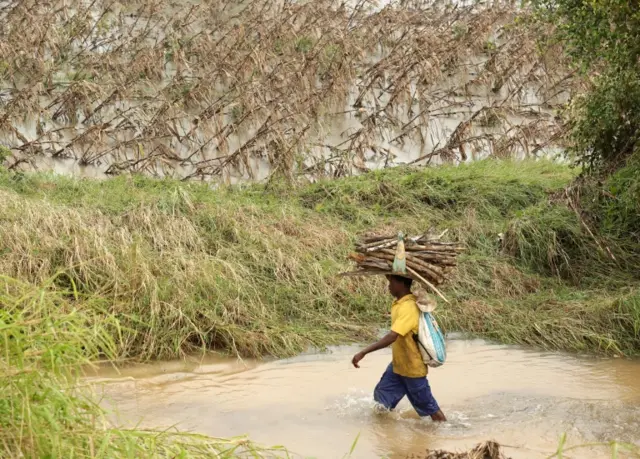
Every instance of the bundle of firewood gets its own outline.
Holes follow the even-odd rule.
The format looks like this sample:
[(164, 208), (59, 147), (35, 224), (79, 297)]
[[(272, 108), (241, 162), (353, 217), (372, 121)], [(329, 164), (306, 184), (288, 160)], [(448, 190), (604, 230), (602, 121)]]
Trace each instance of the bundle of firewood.
[[(365, 236), (356, 246), (356, 252), (349, 255), (349, 259), (356, 263), (358, 269), (344, 275), (395, 274), (403, 275), (421, 283), (447, 301), (435, 287), (444, 283), (450, 276), (456, 265), (456, 257), (464, 249), (459, 244), (440, 241), (446, 232), (439, 235), (426, 234), (412, 237), (405, 237), (401, 235), (375, 235)], [(398, 258), (402, 258), (403, 272), (398, 271)], [(398, 247), (400, 241), (404, 247)]]

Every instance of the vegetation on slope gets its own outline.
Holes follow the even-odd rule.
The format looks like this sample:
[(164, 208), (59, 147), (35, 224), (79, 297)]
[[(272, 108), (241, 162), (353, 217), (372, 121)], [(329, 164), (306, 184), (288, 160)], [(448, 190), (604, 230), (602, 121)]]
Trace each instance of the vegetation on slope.
[[(32, 457), (62, 457), (72, 453), (84, 457), (208, 456), (220, 451), (223, 457), (264, 452), (242, 440), (220, 440), (166, 433), (111, 429), (101, 410), (74, 384), (81, 365), (99, 359), (170, 357), (207, 347), (250, 355), (287, 355), (307, 347), (363, 338), (387, 323), (388, 302), (381, 279), (342, 279), (336, 275), (347, 267), (345, 259), (358, 233), (371, 228), (416, 231), (432, 227), (450, 229), (450, 236), (463, 242), (469, 249), (462, 255), (456, 279), (445, 291), (453, 304), (440, 306), (440, 317), (447, 328), (489, 337), (503, 342), (530, 344), (550, 349), (633, 355), (640, 351), (640, 291), (634, 278), (639, 269), (627, 236), (608, 230), (610, 223), (604, 216), (596, 238), (584, 229), (580, 216), (567, 208), (562, 191), (575, 175), (565, 166), (544, 162), (511, 163), (492, 160), (456, 167), (387, 170), (345, 180), (321, 182), (296, 189), (284, 184), (213, 190), (205, 185), (125, 176), (105, 181), (78, 180), (56, 176), (0, 172), (0, 268), (7, 277), (0, 278), (0, 348), (2, 355), (0, 418), (2, 454)], [(611, 188), (625, 180), (625, 169), (611, 179)]]
[[(0, 270), (8, 275), (36, 285), (54, 277), (53, 288), (77, 292), (79, 307), (88, 309), (90, 317), (115, 316), (121, 328), (110, 327), (118, 357), (170, 357), (201, 348), (215, 348), (245, 355), (288, 355), (308, 347), (365, 338), (387, 322), (388, 302), (381, 279), (341, 279), (336, 276), (347, 267), (346, 258), (358, 233), (373, 228), (401, 228), (413, 232), (433, 227), (450, 230), (450, 236), (469, 247), (461, 259), (456, 282), (445, 291), (454, 304), (440, 308), (443, 321), (448, 330), (461, 330), (506, 342), (532, 344), (546, 348), (630, 355), (639, 351), (640, 300), (634, 279), (638, 264), (613, 237), (603, 242), (585, 231), (579, 218), (557, 195), (575, 176), (567, 167), (544, 162), (519, 163), (489, 161), (456, 167), (387, 170), (344, 180), (321, 182), (293, 190), (286, 184), (212, 190), (207, 185), (126, 176), (106, 181), (87, 181), (43, 175), (23, 175), (6, 172), (0, 176), (0, 211), (5, 217), (0, 224)], [(628, 257), (611, 259), (602, 245)]]
[[(555, 70), (547, 65), (557, 47), (542, 53), (535, 45), (536, 30), (522, 23), (511, 6), (478, 15), (470, 8), (452, 24), (449, 9), (410, 15), (390, 7), (375, 15), (331, 9), (332, 2), (295, 6), (299, 30), (320, 22), (319, 37), (302, 36), (278, 15), (262, 15), (264, 3), (251, 1), (243, 16), (257, 22), (255, 37), (228, 20), (221, 40), (189, 30), (191, 10), (178, 20), (166, 21), (180, 37), (167, 35), (148, 48), (149, 28), (126, 22), (131, 10), (106, 8), (98, 15), (67, 4), (52, 17), (49, 3), (33, 7), (14, 1), (0, 19), (8, 24), (0, 33), (9, 45), (0, 48), (0, 79), (12, 82), (0, 127), (14, 150), (0, 149), (0, 162), (13, 155), (12, 168), (47, 151), (57, 157), (68, 152), (85, 163), (97, 163), (109, 155), (110, 173), (125, 170), (161, 173), (187, 161), (190, 176), (215, 176), (263, 154), (266, 145), (273, 170), (288, 177), (297, 168), (318, 174), (344, 175), (359, 168), (380, 125), (391, 131), (401, 126), (394, 141), (420, 136), (436, 85), (480, 48), (489, 57), (470, 84), (450, 89), (452, 107), (469, 103), (469, 86), (494, 82), (494, 92), (507, 83), (507, 99), (520, 99), (526, 81), (543, 78), (552, 90), (564, 81), (587, 81), (591, 91), (573, 101), (567, 113), (569, 153), (591, 174), (575, 182), (569, 169), (543, 162), (514, 164), (492, 161), (454, 168), (384, 171), (349, 180), (320, 183), (295, 190), (272, 181), (269, 186), (212, 190), (205, 186), (130, 177), (98, 182), (4, 172), (0, 173), (0, 269), (11, 277), (0, 278), (0, 437), (0, 455), (27, 457), (121, 457), (260, 454), (250, 443), (105, 428), (101, 410), (74, 387), (79, 367), (99, 357), (168, 357), (206, 346), (249, 355), (294, 353), (304, 347), (363, 337), (387, 320), (382, 282), (336, 278), (356, 233), (371, 228), (451, 228), (451, 236), (467, 244), (456, 281), (446, 291), (453, 304), (439, 310), (445, 326), (506, 342), (577, 351), (634, 355), (640, 350), (640, 293), (638, 289), (640, 208), (638, 135), (640, 123), (639, 16), (635, 2), (535, 0), (546, 19), (558, 20), (560, 42), (583, 72), (584, 80), (568, 76), (563, 57)], [(320, 112), (340, 116), (354, 74), (362, 91), (352, 107), (362, 123), (346, 144), (331, 147), (335, 164), (297, 156), (312, 136)], [(547, 124), (534, 112), (534, 122), (503, 131), (502, 138), (484, 137), (499, 155), (508, 156), (524, 136), (556, 141), (557, 118)], [(514, 110), (500, 104), (482, 108), (462, 121), (438, 156), (465, 156), (465, 145), (475, 146), (469, 123)], [(122, 115), (103, 108), (142, 98), (155, 105), (153, 117), (129, 107)], [(226, 139), (242, 126), (263, 125), (249, 142), (230, 148)], [(37, 116), (34, 136), (20, 132), (26, 112)], [(207, 145), (229, 156), (220, 162), (198, 156)], [(383, 60), (372, 65), (363, 49), (373, 52), (391, 43)], [(440, 56), (445, 68), (427, 66), (424, 48)], [(398, 116), (406, 105), (419, 105), (419, 114), (409, 121)], [(225, 82), (220, 99), (210, 76), (221, 69)], [(142, 3), (136, 15), (152, 20), (162, 14)], [(489, 39), (495, 23), (507, 39), (498, 45)], [(177, 66), (176, 76), (160, 84), (167, 63)], [(248, 59), (257, 45), (265, 47), (259, 64)], [(224, 63), (191, 58), (204, 50), (204, 56), (223, 56)], [(342, 30), (348, 28), (363, 43), (343, 41)], [(40, 33), (24, 36), (25, 17)], [(130, 37), (131, 42), (108, 48), (119, 37)], [(188, 157), (175, 158), (176, 146), (185, 147)], [(124, 130), (134, 133), (133, 141), (119, 137)], [(226, 7), (224, 2), (213, 2), (210, 11)], [(443, 23), (454, 35), (437, 32)], [(278, 71), (287, 78), (269, 82)], [(63, 22), (63, 27), (48, 27), (52, 20)], [(390, 98), (378, 107), (381, 92)], [(313, 92), (319, 74), (321, 92)], [(44, 52), (54, 56), (45, 66)], [(419, 92), (407, 94), (417, 81)], [(377, 108), (368, 114), (366, 101)], [(197, 133), (209, 139), (198, 144)]]
[(49, 282), (37, 287), (2, 276), (0, 280), (0, 406), (0, 456), (7, 458), (80, 458), (211, 457), (221, 458), (242, 457), (256, 457), (270, 451), (261, 449), (242, 439), (225, 440), (178, 433), (115, 429), (110, 427), (102, 410), (84, 389), (77, 387), (77, 378), (81, 368), (102, 356), (114, 358), (118, 345), (111, 330), (120, 328), (115, 318), (99, 308), (95, 308), (73, 291), (55, 291)]

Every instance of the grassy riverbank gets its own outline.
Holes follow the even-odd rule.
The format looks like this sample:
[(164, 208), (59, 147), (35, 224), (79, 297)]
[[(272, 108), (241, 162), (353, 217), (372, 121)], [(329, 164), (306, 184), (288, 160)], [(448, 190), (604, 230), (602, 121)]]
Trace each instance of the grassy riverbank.
[(2, 276), (0, 280), (0, 379), (0, 458), (50, 458), (87, 457), (93, 458), (136, 457), (210, 457), (229, 458), (244, 454), (249, 457), (274, 451), (258, 447), (243, 439), (216, 439), (198, 435), (167, 432), (116, 429), (110, 426), (103, 411), (82, 387), (78, 387), (77, 380), (81, 368), (100, 358), (114, 359), (118, 350), (118, 339), (111, 333), (119, 328), (116, 318), (84, 301), (73, 291), (54, 291), (50, 282), (38, 287)]
[[(15, 175), (5, 171), (0, 177), (0, 270), (7, 275), (38, 286), (52, 278), (51, 288), (75, 293), (74, 304), (96, 323), (108, 315), (119, 323), (108, 327), (115, 357), (168, 358), (201, 348), (214, 348), (244, 355), (290, 355), (307, 347), (367, 338), (386, 322), (388, 303), (382, 281), (373, 279), (340, 279), (335, 276), (349, 266), (344, 260), (359, 232), (372, 228), (402, 228), (412, 232), (433, 226), (450, 230), (450, 236), (463, 242), (469, 248), (461, 260), (456, 282), (444, 291), (453, 304), (441, 307), (440, 316), (447, 329), (467, 332), (501, 341), (571, 351), (631, 355), (640, 352), (640, 297), (634, 277), (635, 259), (614, 240), (594, 239), (558, 194), (575, 178), (573, 170), (541, 161), (520, 163), (485, 161), (465, 166), (415, 170), (397, 169), (291, 189), (288, 185), (254, 186), (213, 191), (205, 185), (127, 176), (101, 182), (40, 175)], [(603, 243), (617, 254), (615, 263), (601, 247)]]
[[(0, 456), (67, 457), (70, 451), (82, 457), (233, 456), (242, 451), (258, 454), (265, 451), (242, 440), (225, 440), (178, 434), (112, 429), (101, 409), (74, 388), (80, 367), (98, 359), (167, 358), (206, 347), (246, 355), (289, 355), (308, 347), (368, 338), (387, 323), (388, 299), (381, 279), (343, 279), (336, 276), (349, 265), (344, 261), (358, 233), (371, 228), (419, 231), (435, 225), (466, 245), (455, 282), (444, 290), (453, 304), (440, 306), (439, 316), (447, 328), (503, 341), (578, 352), (636, 355), (640, 349), (640, 297), (633, 239), (612, 231), (606, 218), (596, 237), (565, 203), (563, 192), (575, 173), (564, 166), (543, 162), (518, 163), (487, 161), (464, 166), (414, 170), (398, 169), (295, 188), (277, 184), (212, 190), (205, 185), (131, 177), (100, 181), (0, 172), (0, 338), (1, 344)], [(625, 172), (611, 183), (623, 181)]]

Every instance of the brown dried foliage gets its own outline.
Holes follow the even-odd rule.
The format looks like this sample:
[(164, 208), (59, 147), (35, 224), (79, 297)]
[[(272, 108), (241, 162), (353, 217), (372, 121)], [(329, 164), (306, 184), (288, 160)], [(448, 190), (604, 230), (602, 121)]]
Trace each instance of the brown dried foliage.
[(5, 0), (0, 2), (0, 140), (12, 150), (14, 167), (42, 157), (72, 158), (82, 165), (100, 166), (106, 173), (133, 172), (201, 179), (237, 176), (254, 179), (257, 171), (286, 176), (341, 176), (394, 163), (394, 156), (409, 152), (404, 160), (420, 163), (472, 159), (477, 154), (504, 156), (534, 155), (557, 143), (564, 128), (551, 111), (568, 97), (579, 83), (571, 74), (559, 48), (540, 51), (535, 40), (548, 32), (528, 20), (530, 14), (508, 2), (462, 3), (404, 0), (373, 8), (368, 0), (348, 4), (332, 0), (303, 2), (260, 0), (205, 0), (195, 3), (166, 0), (117, 1), (113, 0)]

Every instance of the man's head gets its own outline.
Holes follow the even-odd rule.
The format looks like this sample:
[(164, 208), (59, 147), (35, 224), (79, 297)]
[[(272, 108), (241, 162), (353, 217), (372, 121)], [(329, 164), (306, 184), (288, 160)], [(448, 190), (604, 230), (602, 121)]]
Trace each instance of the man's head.
[(400, 276), (392, 275), (388, 275), (387, 278), (389, 282), (389, 291), (391, 295), (398, 299), (411, 293), (411, 288), (413, 281), (412, 279)]

